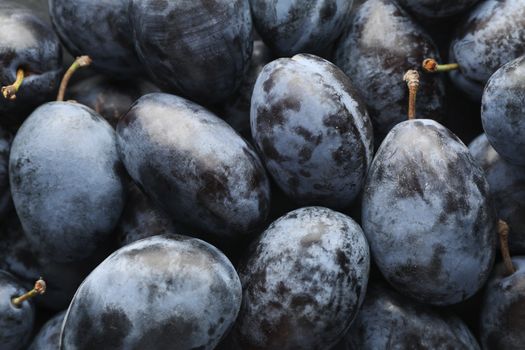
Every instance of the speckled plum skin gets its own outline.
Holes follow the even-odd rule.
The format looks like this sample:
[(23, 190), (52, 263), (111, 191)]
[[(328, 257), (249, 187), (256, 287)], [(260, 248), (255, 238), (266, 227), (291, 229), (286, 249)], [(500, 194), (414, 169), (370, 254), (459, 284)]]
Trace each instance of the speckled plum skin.
[(61, 335), (60, 350), (109, 349), (213, 349), (232, 325), (239, 311), (242, 293), (239, 277), (228, 259), (216, 248), (198, 239), (175, 235), (164, 235), (149, 238), (135, 242), (115, 252), (92, 272), (78, 290), (67, 312)]
[(73, 56), (88, 55), (93, 59), (93, 67), (99, 71), (120, 79), (128, 79), (128, 75), (139, 74), (144, 70), (135, 52), (131, 25), (129, 21), (128, 10), (128, 0), (49, 0), (49, 11), (53, 25), (63, 44)]
[(525, 167), (516, 166), (509, 163), (499, 156), (489, 143), (484, 133), (471, 142), (469, 149), (477, 163), (482, 167), (485, 172), (490, 192), (494, 200), (496, 209), (499, 218), (507, 222), (510, 228), (509, 237), (509, 245), (510, 251), (514, 254), (525, 254)]
[(321, 205), (333, 208), (343, 208), (348, 207), (360, 191), (373, 156), (373, 136), (372, 125), (364, 105), (354, 89), (354, 85), (342, 71), (330, 62), (310, 54), (302, 54), (289, 58), (278, 59), (265, 66), (255, 84), (251, 105), (251, 128), (253, 138), (263, 157), (266, 167), (281, 189), (291, 198), (301, 205)]
[(392, 350), (421, 349), (447, 350), (451, 349), (460, 350), (476, 350), (480, 348), (475, 338), (465, 324), (457, 317), (450, 315), (443, 315), (426, 305), (420, 304), (397, 293), (381, 285), (370, 285), (362, 307), (359, 313), (345, 338), (348, 350), (365, 350), (388, 349)]
[[(430, 36), (393, 0), (368, 0), (358, 8), (351, 26), (342, 36), (337, 46), (334, 61), (350, 78), (365, 102), (373, 124), (377, 144), (381, 141), (392, 127), (407, 118), (408, 90), (403, 81), (403, 76), (407, 70), (419, 68), (423, 60), (428, 57), (439, 59), (438, 51)], [(444, 85), (442, 79), (437, 75), (420, 74), (420, 87), (416, 102), (418, 114), (430, 119), (441, 120), (444, 112)]]
[(182, 95), (194, 101), (211, 104), (223, 101), (234, 94), (239, 87), (249, 63), (253, 48), (252, 23), (248, 0), (191, 0), (179, 1), (157, 0), (130, 0), (130, 18), (132, 23), (135, 43), (139, 57), (146, 67), (150, 75), (163, 90)]
[(118, 157), (114, 131), (108, 123), (94, 111), (85, 106), (70, 102), (50, 102), (36, 109), (20, 128), (13, 141), (9, 163), (9, 173), (11, 190), (14, 204), (26, 235), (38, 250), (45, 253), (53, 260), (62, 262), (80, 260), (92, 254), (112, 232), (116, 225), (123, 208), (125, 196), (123, 180), (123, 166)]
[(131, 176), (155, 202), (175, 220), (192, 226), (203, 232), (221, 237), (234, 237), (247, 234), (263, 225), (268, 214), (270, 198), (269, 182), (264, 169), (257, 155), (251, 146), (243, 139), (225, 122), (204, 108), (184, 98), (162, 93), (153, 93), (141, 97), (120, 121), (117, 127), (117, 140), (121, 158)]
[(353, 0), (299, 0), (295, 1), (285, 0), (250, 0), (254, 25), (264, 42), (279, 56), (290, 56), (301, 53), (307, 53), (320, 54), (332, 44), (339, 36), (343, 30), (352, 7)]
[(344, 335), (355, 316), (364, 298), (368, 281), (370, 259), (369, 248), (361, 228), (349, 217), (326, 208), (318, 207), (307, 207), (290, 212), (273, 223), (252, 245), (250, 254), (238, 269), (243, 287), (243, 300), (240, 312), (232, 334), (234, 343), (241, 349), (327, 349), (336, 344)]
[(523, 344), (525, 344), (525, 334), (523, 330), (525, 326), (525, 256), (517, 256), (512, 258), (513, 265), (517, 271), (509, 276), (503, 264), (497, 265), (492, 274), (486, 288), (480, 320), (480, 336), (483, 349), (495, 349), (516, 350), (523, 349)]
[(460, 64), (460, 70), (451, 73), (452, 81), (469, 96), (476, 100), (481, 100), (483, 88), (493, 73), (503, 65), (525, 53), (525, 0), (486, 0), (477, 5), (458, 29), (456, 35), (451, 42), (449, 59)]
[(31, 301), (22, 303), (19, 308), (13, 305), (11, 301), (13, 297), (19, 296), (27, 292), (16, 278), (7, 272), (0, 270), (0, 345), (2, 350), (14, 350), (23, 349), (30, 337), (33, 328), (34, 318), (34, 308)]
[(16, 79), (17, 68), (23, 67), (29, 74), (25, 79), (18, 92), (16, 100), (10, 101), (0, 95), (0, 124), (11, 127), (17, 127), (34, 108), (48, 100), (55, 92), (58, 87), (60, 77), (62, 70), (62, 54), (59, 40), (49, 24), (45, 22), (32, 12), (15, 1), (4, 1), (0, 3), (0, 59), (0, 86), (11, 85)]
[(10, 196), (9, 179), (8, 169), (9, 159), (9, 155), (12, 137), (4, 128), (0, 127), (0, 221), (3, 221), (8, 213), (12, 209), (11, 194)]
[(480, 0), (397, 0), (397, 2), (411, 12), (417, 17), (423, 17), (431, 19), (440, 19), (458, 14), (466, 10), (478, 2)]
[(475, 162), (467, 148), (455, 135), (435, 121), (422, 119), (400, 123), (388, 134), (378, 151), (371, 166), (364, 188), (362, 206), (362, 225), (371, 247), (372, 255), (383, 275), (397, 290), (422, 302), (438, 305), (449, 305), (463, 301), (479, 290), (486, 281), (493, 266), (496, 243), (496, 215), (483, 171)]
[(59, 344), (61, 328), (65, 317), (66, 311), (64, 311), (57, 314), (45, 323), (38, 333), (34, 338), (28, 350), (59, 350)]
[[(515, 165), (525, 166), (525, 56), (522, 56), (506, 64), (496, 71), (489, 80), (485, 87), (482, 99), (481, 117), (483, 128), (490, 143), (502, 158)], [(524, 29), (524, 41), (525, 39), (525, 27)]]

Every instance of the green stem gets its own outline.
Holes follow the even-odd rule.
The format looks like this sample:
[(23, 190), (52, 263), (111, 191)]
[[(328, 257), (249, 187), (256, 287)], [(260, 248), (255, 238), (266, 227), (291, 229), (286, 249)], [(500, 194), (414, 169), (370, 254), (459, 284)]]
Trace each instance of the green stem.
[(79, 68), (88, 66), (93, 62), (89, 56), (81, 56), (76, 58), (76, 59), (73, 63), (68, 69), (65, 74), (60, 85), (58, 94), (57, 101), (64, 101), (65, 92), (70, 80), (73, 75)]
[(12, 84), (1, 88), (2, 95), (3, 95), (5, 99), (11, 100), (15, 100), (16, 98), (16, 94), (18, 91), (23, 82), (25, 76), (25, 72), (22, 68), (18, 68), (15, 82)]

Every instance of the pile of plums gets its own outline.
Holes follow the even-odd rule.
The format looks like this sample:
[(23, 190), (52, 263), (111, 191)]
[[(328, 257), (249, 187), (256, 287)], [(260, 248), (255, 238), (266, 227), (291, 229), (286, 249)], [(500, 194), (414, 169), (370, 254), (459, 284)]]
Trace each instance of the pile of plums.
[(0, 0), (0, 350), (168, 349), (278, 350), (439, 349), (525, 349), (525, 0), (25, 0)]

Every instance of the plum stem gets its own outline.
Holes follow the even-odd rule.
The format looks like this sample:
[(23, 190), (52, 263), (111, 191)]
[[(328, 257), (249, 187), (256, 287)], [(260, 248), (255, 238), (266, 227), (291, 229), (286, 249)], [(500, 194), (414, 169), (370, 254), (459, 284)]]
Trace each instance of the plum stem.
[(503, 260), (505, 266), (509, 275), (513, 274), (516, 271), (511, 259), (508, 242), (509, 228), (508, 224), (504, 220), (499, 220), (498, 225), (498, 231), (500, 242), (500, 247)]
[(92, 59), (88, 56), (78, 56), (75, 60), (65, 73), (60, 86), (57, 98), (57, 101), (64, 101), (65, 92), (67, 87), (70, 80), (73, 75), (79, 68), (88, 66), (92, 63)]
[(18, 91), (23, 82), (25, 75), (24, 69), (18, 67), (16, 75), (16, 79), (14, 83), (10, 85), (2, 87), (1, 91), (5, 99), (10, 100), (12, 100), (11, 101), (16, 99), (16, 94)]
[(420, 82), (419, 81), (419, 74), (417, 70), (408, 70), (405, 74), (403, 78), (407, 84), (409, 91), (409, 96), (408, 119), (410, 120), (415, 119), (416, 115), (416, 97)]
[(11, 301), (14, 306), (19, 308), (23, 302), (32, 298), (33, 298), (38, 295), (44, 294), (46, 290), (46, 284), (44, 280), (43, 280), (41, 276), (35, 283), (34, 288), (28, 292), (18, 297), (14, 297)]
[(445, 64), (438, 64), (436, 60), (431, 58), (428, 58), (423, 61), (422, 66), (424, 71), (430, 73), (448, 72), (450, 71), (459, 69), (459, 64), (455, 63)]

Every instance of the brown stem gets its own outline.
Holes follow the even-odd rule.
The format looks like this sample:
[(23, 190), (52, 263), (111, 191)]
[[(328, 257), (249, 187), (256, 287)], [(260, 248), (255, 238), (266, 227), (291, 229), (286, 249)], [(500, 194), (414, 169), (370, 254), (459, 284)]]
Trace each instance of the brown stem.
[(2, 94), (6, 100), (15, 100), (16, 98), (16, 94), (24, 80), (25, 74), (24, 70), (22, 68), (18, 68), (16, 75), (16, 79), (14, 83), (10, 85), (2, 87), (1, 90)]
[(416, 97), (419, 86), (419, 73), (415, 70), (408, 70), (405, 74), (403, 78), (407, 84), (409, 91), (409, 98), (408, 119), (410, 120), (415, 119), (416, 115)]
[(500, 240), (500, 247), (503, 260), (505, 266), (509, 275), (513, 274), (516, 271), (511, 259), (508, 243), (509, 227), (507, 223), (503, 220), (499, 220), (498, 225), (498, 232)]
[(30, 291), (18, 297), (12, 298), (12, 304), (16, 307), (21, 307), (22, 303), (27, 300), (32, 298), (38, 295), (44, 294), (46, 290), (46, 284), (44, 280), (43, 280), (41, 276), (35, 283), (34, 288)]
[(66, 72), (61, 82), (57, 98), (57, 101), (64, 101), (65, 92), (70, 79), (73, 75), (79, 68), (88, 66), (92, 63), (92, 59), (88, 56), (81, 56), (76, 58), (76, 59)]
[(424, 71), (429, 73), (448, 72), (450, 71), (459, 69), (459, 64), (455, 63), (445, 64), (438, 64), (436, 60), (430, 58), (423, 60), (422, 66)]

